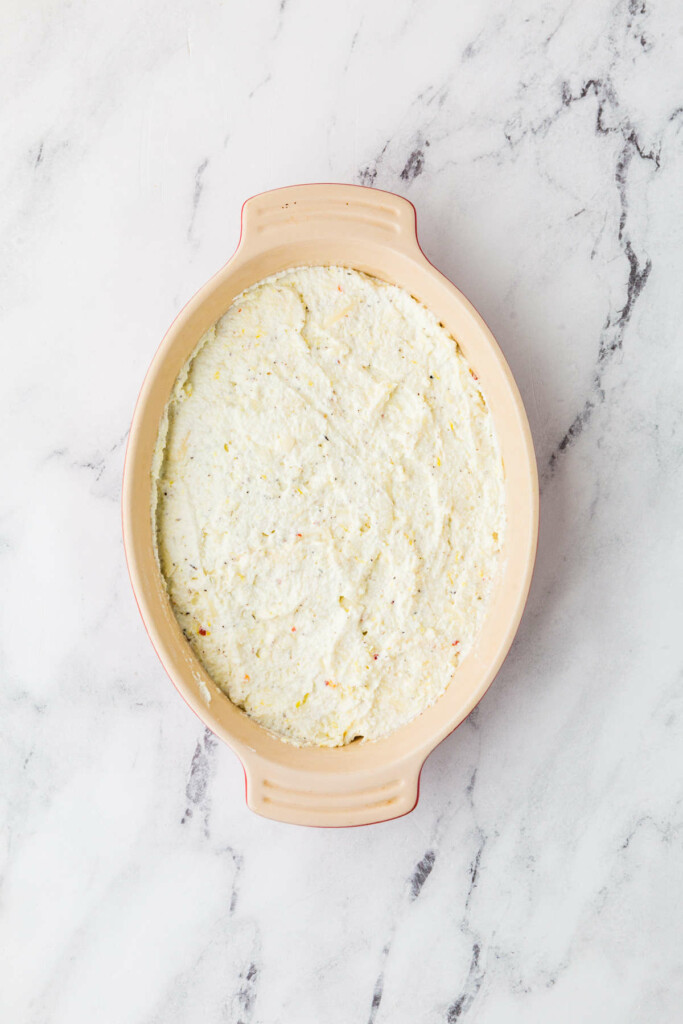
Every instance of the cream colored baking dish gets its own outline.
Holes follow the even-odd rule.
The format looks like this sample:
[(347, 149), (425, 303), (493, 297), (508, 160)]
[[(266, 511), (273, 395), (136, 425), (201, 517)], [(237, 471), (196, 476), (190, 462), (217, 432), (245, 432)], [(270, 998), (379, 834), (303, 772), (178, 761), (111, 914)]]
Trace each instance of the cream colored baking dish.
[[(283, 188), (252, 197), (243, 205), (240, 243), (231, 259), (188, 303), (164, 337), (145, 379), (135, 411), (128, 443), (123, 485), (123, 531), (128, 566), (135, 595), (147, 632), (171, 680), (200, 719), (235, 751), (244, 766), (248, 807), (262, 815), (285, 822), (323, 826), (360, 825), (390, 819), (411, 811), (417, 803), (421, 768), (430, 751), (468, 715), (488, 688), (509, 649), (518, 626), (530, 584), (537, 541), (538, 489), (534, 452), (525, 412), (512, 375), (488, 327), (463, 295), (427, 261), (417, 242), (414, 206), (397, 195), (373, 189), (339, 184), (315, 184)], [(416, 719), (384, 739), (336, 748), (294, 748), (263, 728), (235, 706), (211, 681), (185, 640), (173, 614), (154, 556), (150, 510), (152, 457), (160, 420), (177, 375), (204, 332), (226, 311), (236, 294), (263, 278), (293, 266), (345, 265), (401, 286), (430, 308), (452, 333), (480, 379), (493, 416), (504, 461), (508, 520), (499, 581), (478, 641), (457, 670), (444, 695)]]

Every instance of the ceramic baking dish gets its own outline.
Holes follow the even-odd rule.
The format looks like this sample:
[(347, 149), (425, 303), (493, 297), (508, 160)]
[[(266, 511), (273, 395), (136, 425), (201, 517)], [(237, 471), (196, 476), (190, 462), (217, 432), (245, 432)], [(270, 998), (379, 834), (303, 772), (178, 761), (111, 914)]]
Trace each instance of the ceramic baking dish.
[[(421, 768), (430, 751), (461, 723), (485, 693), (505, 657), (517, 629), (530, 584), (537, 540), (538, 490), (535, 459), (526, 414), (512, 375), (488, 327), (463, 295), (429, 263), (418, 245), (414, 207), (405, 199), (387, 192), (352, 185), (314, 184), (278, 189), (249, 198), (242, 208), (241, 238), (233, 257), (188, 303), (164, 337), (142, 386), (129, 435), (123, 485), (123, 530), (127, 562), (134, 591), (147, 632), (171, 680), (198, 717), (233, 749), (244, 765), (247, 806), (262, 815), (285, 822), (323, 826), (359, 825), (390, 819), (411, 811), (417, 803)], [(284, 269), (303, 265), (345, 265), (401, 286), (430, 308), (456, 339), (480, 379), (494, 419), (504, 461), (508, 520), (498, 585), (476, 645), (463, 660), (443, 696), (416, 719), (384, 739), (336, 748), (297, 748), (282, 741), (239, 710), (211, 681), (185, 640), (173, 614), (154, 555), (150, 510), (152, 457), (160, 419), (177, 376), (202, 334), (226, 311), (236, 295), (259, 280)]]

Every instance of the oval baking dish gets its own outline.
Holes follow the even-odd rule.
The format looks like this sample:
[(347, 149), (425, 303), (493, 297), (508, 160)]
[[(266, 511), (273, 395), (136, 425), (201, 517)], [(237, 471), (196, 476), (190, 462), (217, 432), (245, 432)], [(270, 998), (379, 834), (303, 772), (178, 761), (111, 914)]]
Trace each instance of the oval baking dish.
[[(285, 822), (323, 826), (348, 826), (388, 820), (411, 811), (417, 803), (420, 771), (429, 752), (465, 718), (487, 690), (512, 643), (528, 593), (536, 548), (538, 517), (538, 488), (535, 458), (526, 415), (512, 375), (488, 327), (463, 295), (429, 263), (418, 245), (413, 204), (392, 193), (352, 185), (316, 184), (278, 189), (252, 197), (243, 206), (240, 242), (233, 257), (188, 303), (164, 337), (143, 384), (134, 415), (127, 447), (122, 500), (124, 543), (132, 585), (146, 629), (166, 671), (184, 699), (206, 725), (235, 751), (245, 770), (247, 806), (261, 815)], [(417, 718), (383, 739), (335, 748), (297, 748), (279, 739), (242, 712), (212, 682), (185, 639), (173, 613), (155, 558), (150, 509), (152, 459), (160, 421), (177, 376), (203, 333), (225, 313), (235, 296), (254, 283), (279, 271), (303, 265), (343, 265), (403, 287), (427, 306), (450, 331), (481, 381), (495, 424), (505, 470), (507, 525), (498, 579), (480, 635), (442, 696)]]

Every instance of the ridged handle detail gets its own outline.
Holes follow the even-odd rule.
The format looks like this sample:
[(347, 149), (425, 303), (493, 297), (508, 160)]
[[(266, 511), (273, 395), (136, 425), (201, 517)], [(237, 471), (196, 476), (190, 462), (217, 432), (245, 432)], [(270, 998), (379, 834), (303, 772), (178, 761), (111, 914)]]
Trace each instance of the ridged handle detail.
[(247, 200), (242, 211), (242, 238), (240, 247), (255, 252), (304, 240), (351, 238), (413, 252), (418, 249), (415, 224), (415, 210), (410, 202), (395, 194), (361, 186), (328, 184), (287, 187), (260, 194)]

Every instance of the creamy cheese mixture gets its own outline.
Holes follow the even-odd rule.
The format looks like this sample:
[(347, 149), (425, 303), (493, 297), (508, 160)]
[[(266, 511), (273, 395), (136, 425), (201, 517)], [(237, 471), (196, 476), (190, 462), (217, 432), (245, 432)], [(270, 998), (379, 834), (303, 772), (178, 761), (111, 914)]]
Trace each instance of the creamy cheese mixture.
[(177, 380), (162, 423), (155, 456), (152, 507), (159, 563), (175, 614), (188, 640), (210, 676), (234, 703), (282, 738), (299, 745), (343, 745), (357, 738), (376, 739), (410, 720), (439, 698), (480, 629), (499, 560), (505, 521), (503, 468), (491, 417), (477, 379), (446, 329), (405, 290), (342, 267), (309, 267), (288, 271), (262, 281), (242, 294), (202, 340)]

